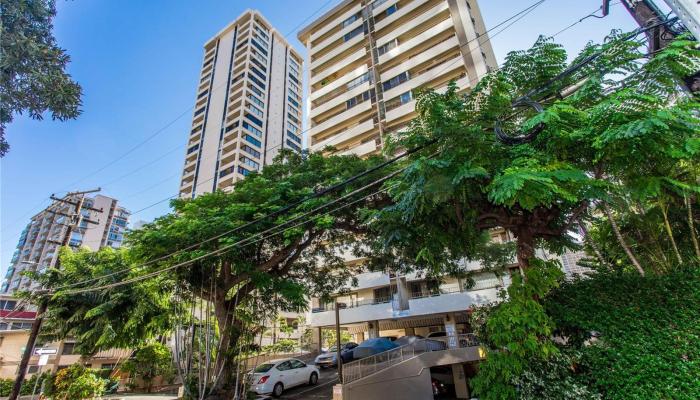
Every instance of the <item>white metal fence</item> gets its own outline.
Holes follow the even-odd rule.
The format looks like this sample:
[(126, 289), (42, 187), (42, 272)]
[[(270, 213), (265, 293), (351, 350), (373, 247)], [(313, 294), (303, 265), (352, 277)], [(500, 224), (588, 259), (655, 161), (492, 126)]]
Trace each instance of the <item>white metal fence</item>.
[(357, 360), (342, 365), (343, 384), (352, 382), (375, 373), (426, 352), (438, 351), (442, 351), (450, 349), (471, 347), (479, 345), (478, 339), (473, 333), (459, 335), (431, 338), (419, 339), (411, 343), (398, 347)]

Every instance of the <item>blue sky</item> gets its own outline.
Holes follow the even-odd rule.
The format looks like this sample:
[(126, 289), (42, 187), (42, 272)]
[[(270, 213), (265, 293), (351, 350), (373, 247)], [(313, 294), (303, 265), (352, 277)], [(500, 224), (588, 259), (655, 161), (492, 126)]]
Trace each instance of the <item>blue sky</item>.
[[(296, 39), (297, 26), (319, 9), (327, 10), (340, 0), (307, 0), (294, 2), (278, 0), (241, 1), (205, 0), (197, 1), (77, 0), (58, 2), (55, 32), (59, 45), (67, 49), (72, 59), (68, 72), (84, 87), (83, 114), (76, 121), (34, 121), (19, 115), (7, 129), (11, 150), (0, 162), (0, 268), (4, 274), (21, 231), (32, 215), (48, 205), (49, 194), (102, 187), (102, 194), (114, 197), (132, 211), (137, 211), (177, 193), (194, 96), (201, 64), (202, 44), (247, 8), (256, 8), (305, 55), (304, 47)], [(492, 42), (499, 64), (508, 51), (530, 47), (539, 34), (551, 35), (598, 8), (603, 0), (548, 0), (527, 16), (493, 38)], [(588, 18), (555, 38), (573, 55), (590, 40), (599, 41), (613, 28), (634, 29), (634, 23), (622, 6), (617, 3), (605, 19)], [(486, 26), (491, 27), (531, 4), (535, 0), (481, 0), (480, 5)], [(169, 211), (165, 201), (135, 214), (131, 221), (150, 220)], [(150, 140), (132, 151), (135, 145), (152, 136)]]

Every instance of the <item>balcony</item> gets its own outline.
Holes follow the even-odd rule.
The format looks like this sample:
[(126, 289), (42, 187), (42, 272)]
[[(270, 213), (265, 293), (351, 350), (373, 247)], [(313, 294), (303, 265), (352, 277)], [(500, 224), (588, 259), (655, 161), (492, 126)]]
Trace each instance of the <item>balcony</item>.
[(363, 22), (361, 18), (344, 27), (319, 43), (313, 46), (311, 52), (311, 56), (316, 56), (318, 53), (327, 48), (327, 47), (340, 39), (342, 39), (344, 35), (361, 26)]
[(309, 135), (312, 137), (332, 127), (336, 127), (340, 124), (350, 125), (350, 121), (359, 115), (372, 109), (371, 101), (367, 100), (346, 111), (339, 114), (313, 127), (309, 130)]
[(407, 59), (400, 64), (385, 71), (381, 72), (381, 80), (387, 80), (401, 73), (401, 72), (413, 69), (424, 63), (432, 61), (441, 55), (453, 49), (458, 49), (459, 43), (456, 36), (453, 36), (448, 39), (434, 46), (427, 50)]
[(310, 69), (313, 71), (344, 53), (348, 51), (357, 45), (365, 41), (365, 35), (361, 34), (356, 36), (327, 53), (321, 57), (315, 60), (311, 61)]
[(346, 141), (357, 138), (359, 136), (371, 131), (374, 127), (374, 123), (372, 119), (368, 119), (335, 135), (330, 136), (326, 139), (311, 145), (311, 151), (313, 152), (321, 150), (328, 146), (337, 146)]
[(336, 80), (331, 83), (325, 85), (321, 88), (315, 91), (310, 96), (312, 102), (317, 100), (340, 88), (350, 82), (366, 73), (368, 70), (368, 65), (361, 65), (361, 66), (352, 71), (342, 75), (339, 79)]
[(432, 8), (424, 12), (419, 16), (408, 23), (400, 25), (400, 26), (377, 39), (376, 43), (378, 48), (379, 47), (399, 37), (429, 21), (435, 19), (443, 13), (445, 14), (446, 18), (441, 18), (437, 21), (433, 21), (432, 25), (439, 21), (450, 17), (448, 12), (449, 7), (447, 2), (441, 2)]
[(350, 148), (346, 150), (339, 153), (341, 155), (348, 155), (352, 154), (356, 155), (360, 157), (367, 155), (379, 150), (377, 143), (373, 140), (369, 141), (361, 144)]
[(455, 57), (423, 70), (417, 74), (410, 76), (409, 80), (398, 85), (388, 90), (385, 90), (383, 96), (386, 99), (391, 99), (398, 96), (403, 93), (410, 91), (423, 86), (440, 77), (441, 76), (449, 74), (455, 70), (465, 67), (461, 54)]
[[(363, 322), (442, 313), (463, 311), (472, 307), (487, 304), (498, 300), (499, 286), (481, 289), (460, 291), (459, 289), (443, 289), (439, 293), (414, 296), (408, 300), (409, 307), (405, 310), (398, 310), (397, 301), (381, 298), (376, 299), (372, 298), (344, 304), (339, 311), (341, 324), (350, 324)], [(310, 318), (310, 325), (315, 327), (322, 326), (331, 326), (335, 324), (335, 311), (333, 306), (313, 309)]]
[[(332, 82), (338, 77), (342, 77), (348, 72), (344, 70), (349, 66), (352, 66), (361, 60), (369, 58), (369, 55), (364, 48), (360, 48), (352, 54), (323, 70), (317, 73), (312, 73), (311, 82), (312, 87), (325, 80), (329, 80)], [(321, 87), (322, 89), (325, 85)]]
[(329, 22), (310, 35), (309, 40), (313, 42), (327, 33), (333, 29), (339, 26), (348, 18), (361, 10), (362, 6), (358, 3), (345, 12)]
[(430, 39), (435, 37), (453, 27), (453, 23), (451, 19), (448, 19), (421, 33), (387, 52), (379, 57), (379, 63), (382, 64), (398, 56), (408, 50), (430, 41)]
[(346, 92), (340, 94), (336, 97), (311, 110), (310, 117), (315, 118), (324, 113), (331, 110), (336, 107), (346, 102), (346, 101), (371, 89), (373, 85), (368, 81), (357, 86)]
[[(375, 24), (375, 32), (378, 32), (392, 23), (407, 15), (415, 10), (424, 4), (431, 0), (415, 0), (404, 7), (400, 8), (395, 12), (386, 18)], [(373, 11), (375, 16), (391, 5), (387, 3), (378, 8)], [(414, 25), (411, 21), (410, 25)]]

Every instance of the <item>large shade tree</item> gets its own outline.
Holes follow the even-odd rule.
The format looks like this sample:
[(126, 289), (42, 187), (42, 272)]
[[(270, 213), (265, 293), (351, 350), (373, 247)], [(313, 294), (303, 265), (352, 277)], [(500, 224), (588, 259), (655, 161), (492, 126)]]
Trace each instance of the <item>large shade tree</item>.
[[(517, 263), (524, 272), (525, 283), (517, 280), (508, 298), (491, 312), (486, 323), (493, 335), (484, 342), (494, 344), (474, 383), (480, 399), (516, 398), (514, 382), (530, 359), (545, 360), (557, 351), (549, 340), (554, 325), (539, 300), (558, 284), (557, 265), (536, 259), (538, 247), (557, 252), (574, 245), (570, 233), (587, 225), (587, 218), (600, 216), (611, 225), (616, 245), (626, 257), (622, 266), (642, 275), (652, 268), (636, 256), (628, 238), (616, 227), (620, 212), (627, 210), (631, 200), (653, 201), (662, 195), (661, 186), (691, 193), (698, 190), (694, 175), (681, 173), (700, 161), (700, 136), (699, 103), (681, 90), (682, 77), (700, 69), (700, 54), (692, 41), (676, 41), (650, 59), (639, 43), (616, 31), (602, 45), (589, 44), (569, 65), (564, 48), (541, 36), (531, 49), (509, 53), (502, 68), (485, 76), (474, 88), (462, 96), (454, 85), (445, 92), (427, 91), (415, 103), (418, 116), (408, 129), (394, 135), (391, 149), (425, 147), (425, 151), (413, 154), (405, 174), (395, 181), (391, 193), (394, 204), (375, 213), (373, 227), (379, 235), (369, 255), (383, 265), (389, 257), (402, 260), (401, 265), (426, 270), (434, 274), (460, 272), (463, 258), (478, 258), (484, 235), (493, 229), (506, 229), (514, 235)], [(493, 132), (497, 126), (502, 131), (500, 140)]]
[[(364, 160), (354, 157), (324, 157), (320, 154), (302, 155), (284, 152), (277, 162), (237, 183), (231, 193), (218, 192), (172, 202), (175, 211), (132, 233), (127, 240), (132, 252), (141, 261), (153, 263), (148, 268), (160, 269), (186, 262), (193, 262), (166, 273), (187, 297), (206, 302), (198, 314), (204, 320), (209, 311), (213, 313), (216, 339), (209, 344), (206, 339), (202, 343), (214, 361), (213, 373), (199, 378), (199, 398), (228, 399), (237, 388), (237, 358), (248, 345), (242, 341), (254, 327), (264, 323), (265, 310), (305, 310), (309, 295), (321, 296), (336, 292), (350, 280), (353, 273), (345, 267), (342, 250), (354, 247), (362, 232), (363, 208), (373, 206), (380, 196), (369, 196), (378, 186), (350, 195), (351, 191), (371, 183), (389, 171), (381, 169), (369, 174), (338, 190), (320, 192), (357, 174), (380, 161), (379, 157)], [(278, 211), (309, 197), (314, 197), (283, 213)], [(325, 203), (338, 199), (333, 205), (322, 208)], [(272, 219), (265, 216), (277, 213)]]
[[(694, 48), (695, 42), (677, 41), (650, 60), (638, 43), (615, 31), (602, 45), (589, 44), (570, 64), (575, 65), (595, 53), (600, 55), (562, 78), (553, 79), (569, 68), (565, 49), (542, 36), (529, 50), (510, 52), (502, 68), (487, 75), (467, 95), (460, 95), (454, 85), (445, 92), (427, 91), (418, 98), (416, 108), (418, 116), (408, 129), (393, 135), (393, 149), (426, 146), (426, 151), (413, 153), (407, 172), (398, 179), (392, 193), (395, 204), (377, 213), (376, 229), (382, 238), (375, 249), (394, 248), (394, 253), (423, 265), (440, 269), (476, 252), (483, 233), (494, 228), (505, 228), (515, 235), (517, 262), (524, 270), (529, 267), (539, 244), (555, 250), (570, 243), (569, 235), (592, 210), (599, 209), (613, 218), (615, 200), (638, 194), (660, 181), (667, 181), (689, 190), (698, 189), (690, 174), (680, 175), (676, 172), (684, 165), (696, 165), (700, 153), (699, 122), (696, 113), (699, 104), (679, 90), (680, 77), (700, 66), (700, 53)], [(537, 129), (542, 130), (532, 141), (519, 144), (506, 144), (494, 135), (494, 126), (514, 136)], [(528, 106), (513, 107), (513, 103), (530, 104), (535, 100), (544, 111)]]
[(63, 120), (76, 118), (80, 113), (82, 88), (65, 71), (70, 59), (64, 50), (58, 46), (53, 35), (53, 19), (56, 14), (55, 0), (0, 0), (0, 157), (4, 156), (10, 147), (5, 138), (6, 125), (12, 121), (15, 114), (26, 112), (32, 119), (41, 119), (44, 112), (50, 111), (53, 119)]

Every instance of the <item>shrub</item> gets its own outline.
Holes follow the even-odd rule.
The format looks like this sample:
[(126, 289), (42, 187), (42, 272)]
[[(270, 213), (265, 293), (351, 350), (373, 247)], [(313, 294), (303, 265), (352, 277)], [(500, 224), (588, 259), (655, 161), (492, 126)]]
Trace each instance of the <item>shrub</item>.
[(106, 381), (96, 375), (93, 371), (77, 363), (57, 372), (52, 382), (44, 387), (44, 395), (54, 400), (74, 400), (91, 399), (100, 396), (104, 393), (105, 385)]
[(631, 273), (612, 274), (600, 273), (591, 278), (564, 284), (547, 298), (545, 303), (548, 313), (554, 320), (560, 334), (568, 339), (568, 347), (581, 352), (580, 366), (577, 370), (577, 378), (602, 394), (604, 399), (665, 399), (688, 400), (700, 398), (700, 295), (700, 269), (690, 268), (661, 275), (644, 277)]

